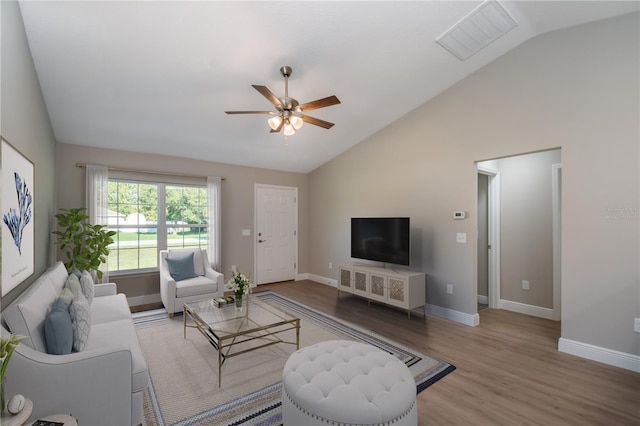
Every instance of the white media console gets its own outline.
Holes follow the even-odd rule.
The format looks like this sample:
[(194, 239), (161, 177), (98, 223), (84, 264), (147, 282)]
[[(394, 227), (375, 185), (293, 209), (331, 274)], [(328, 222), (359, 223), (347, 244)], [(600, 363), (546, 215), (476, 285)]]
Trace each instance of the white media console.
[(426, 306), (426, 286), (425, 273), (397, 270), (379, 267), (360, 265), (344, 265), (339, 267), (338, 274), (338, 297), (342, 291), (372, 300), (407, 309), (409, 319), (412, 309)]

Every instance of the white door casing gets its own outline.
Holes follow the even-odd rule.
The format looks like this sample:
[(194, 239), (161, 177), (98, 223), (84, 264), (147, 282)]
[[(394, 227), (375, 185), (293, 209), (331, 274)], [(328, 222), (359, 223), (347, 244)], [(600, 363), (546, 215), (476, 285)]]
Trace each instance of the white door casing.
[(290, 280), (296, 279), (297, 271), (297, 188), (255, 184), (255, 230), (254, 234), (255, 248), (255, 279), (256, 285)]

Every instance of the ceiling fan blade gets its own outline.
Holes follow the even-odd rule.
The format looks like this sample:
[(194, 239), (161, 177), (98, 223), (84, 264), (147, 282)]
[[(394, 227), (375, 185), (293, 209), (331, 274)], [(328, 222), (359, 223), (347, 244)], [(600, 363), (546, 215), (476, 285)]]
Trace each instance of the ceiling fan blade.
[(273, 114), (273, 112), (271, 111), (225, 111), (226, 114)]
[(273, 104), (277, 108), (283, 109), (283, 106), (279, 99), (265, 86), (256, 85), (252, 85), (252, 87), (256, 89), (259, 92)]
[(328, 129), (329, 129), (334, 126), (334, 123), (333, 123), (316, 118), (305, 115), (299, 115), (300, 118), (302, 118), (304, 122)]
[(300, 105), (299, 108), (303, 111), (307, 111), (312, 110), (334, 105), (341, 103), (339, 99), (335, 96), (331, 96), (324, 98), (313, 101)]
[(271, 128), (270, 133), (276, 133), (280, 132), (284, 125), (284, 120), (281, 120), (279, 125), (276, 129), (272, 129)]

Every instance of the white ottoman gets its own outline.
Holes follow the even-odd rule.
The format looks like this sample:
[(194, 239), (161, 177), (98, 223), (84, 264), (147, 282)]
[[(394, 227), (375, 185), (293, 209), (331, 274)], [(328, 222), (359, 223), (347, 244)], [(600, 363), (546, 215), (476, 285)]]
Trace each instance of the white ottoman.
[(283, 422), (285, 426), (331, 425), (417, 425), (416, 384), (413, 376), (405, 364), (393, 356), (371, 345), (352, 341), (334, 340), (322, 342), (299, 350), (288, 358), (283, 371), (282, 406)]

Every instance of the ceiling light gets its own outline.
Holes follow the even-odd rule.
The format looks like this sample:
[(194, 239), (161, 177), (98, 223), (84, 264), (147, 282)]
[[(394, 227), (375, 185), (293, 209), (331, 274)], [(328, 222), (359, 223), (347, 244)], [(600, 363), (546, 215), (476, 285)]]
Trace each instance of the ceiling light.
[(297, 130), (301, 128), (304, 122), (300, 117), (295, 116), (291, 116), (289, 119), (290, 122), (294, 129)]
[(279, 116), (274, 116), (268, 120), (268, 123), (271, 129), (275, 131), (276, 130), (280, 127), (282, 120), (283, 119)]
[(295, 134), (295, 130), (293, 125), (291, 123), (287, 122), (285, 122), (284, 127), (284, 135), (289, 136), (293, 135)]

